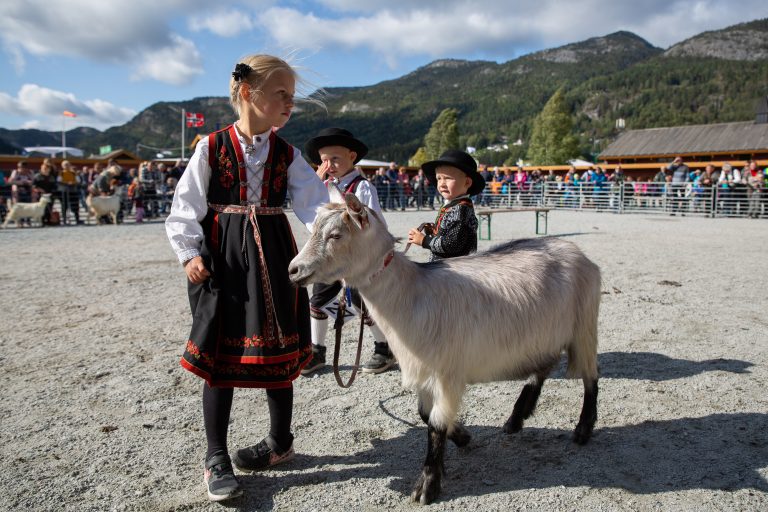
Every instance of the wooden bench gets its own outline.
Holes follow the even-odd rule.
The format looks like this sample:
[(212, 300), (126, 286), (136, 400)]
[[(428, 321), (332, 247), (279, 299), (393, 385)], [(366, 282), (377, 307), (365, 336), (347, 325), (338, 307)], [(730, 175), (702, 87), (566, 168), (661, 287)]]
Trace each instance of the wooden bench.
[[(547, 234), (547, 228), (549, 208), (532, 207), (524, 208), (509, 208), (481, 209), (475, 210), (478, 220), (478, 238), (481, 240), (491, 240), (491, 219), (493, 214), (503, 213), (526, 212), (535, 212), (535, 229), (537, 235), (543, 234)], [(484, 223), (487, 227), (487, 237), (483, 237), (483, 227)]]

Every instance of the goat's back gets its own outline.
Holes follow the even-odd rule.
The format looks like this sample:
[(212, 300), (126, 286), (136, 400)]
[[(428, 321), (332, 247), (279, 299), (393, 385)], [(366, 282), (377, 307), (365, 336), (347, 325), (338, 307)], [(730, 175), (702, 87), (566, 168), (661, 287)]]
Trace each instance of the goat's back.
[[(435, 339), (436, 345), (419, 359), (435, 362), (435, 368), (466, 375), (469, 382), (526, 377), (547, 361), (559, 358), (560, 353), (575, 343), (587, 343), (596, 352), (596, 330), (601, 281), (599, 268), (574, 244), (560, 239), (548, 237), (513, 241), (474, 255), (421, 264), (420, 281), (409, 284), (418, 288), (430, 299), (413, 304), (413, 322), (427, 339)], [(587, 370), (577, 368), (572, 374), (596, 373), (596, 365), (586, 361)], [(446, 343), (452, 344), (451, 348), (438, 346)], [(436, 308), (428, 304), (429, 300), (436, 302)]]

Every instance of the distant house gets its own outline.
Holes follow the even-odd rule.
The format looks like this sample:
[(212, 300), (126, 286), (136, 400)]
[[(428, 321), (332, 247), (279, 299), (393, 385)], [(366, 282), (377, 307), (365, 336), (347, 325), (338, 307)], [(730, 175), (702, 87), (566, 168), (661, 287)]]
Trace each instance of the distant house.
[(599, 155), (599, 159), (608, 163), (650, 163), (665, 162), (681, 155), (686, 161), (745, 161), (750, 159), (763, 160), (768, 159), (768, 97), (764, 97), (758, 102), (755, 121), (725, 123), (631, 130), (622, 134)]

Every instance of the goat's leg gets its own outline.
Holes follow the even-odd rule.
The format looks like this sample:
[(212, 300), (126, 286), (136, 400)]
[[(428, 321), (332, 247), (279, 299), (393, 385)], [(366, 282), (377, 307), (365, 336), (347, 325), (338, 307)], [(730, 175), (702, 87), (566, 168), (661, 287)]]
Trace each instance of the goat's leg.
[(446, 437), (447, 433), (445, 429), (440, 429), (428, 424), (428, 446), (427, 453), (421, 475), (419, 477), (412, 493), (412, 500), (424, 505), (433, 502), (437, 497), (441, 488), (441, 482), (444, 471), (444, 456)]
[(514, 406), (513, 411), (503, 427), (503, 432), (509, 434), (518, 432), (522, 429), (524, 421), (530, 417), (534, 412), (544, 383), (547, 377), (550, 372), (550, 368), (536, 374), (531, 382), (527, 383), (523, 388)]
[(584, 379), (584, 387), (585, 391), (583, 405), (579, 420), (574, 433), (574, 441), (578, 444), (586, 444), (590, 438), (597, 418), (598, 379)]
[[(454, 422), (453, 426), (447, 434), (447, 438), (453, 442), (458, 447), (463, 447), (469, 444), (471, 440), (471, 435), (467, 429), (461, 424), (458, 422)], [(418, 411), (421, 418), (425, 424), (429, 425), (429, 417), (432, 406), (432, 397), (424, 393), (420, 393), (418, 403)]]

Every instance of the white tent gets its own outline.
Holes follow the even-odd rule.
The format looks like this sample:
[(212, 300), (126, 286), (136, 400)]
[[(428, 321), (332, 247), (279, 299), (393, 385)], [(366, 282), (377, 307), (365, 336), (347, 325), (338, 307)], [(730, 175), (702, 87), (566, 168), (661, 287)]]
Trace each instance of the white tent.
[(390, 162), (385, 162), (376, 160), (362, 159), (356, 164), (362, 167), (383, 167), (388, 168)]
[(35, 147), (25, 147), (24, 149), (27, 153), (36, 152), (47, 154), (53, 156), (59, 153), (63, 153), (65, 152), (70, 155), (77, 157), (83, 157), (83, 150), (77, 149), (79, 148), (60, 146), (37, 146)]
[(591, 162), (586, 161), (582, 159), (573, 159), (568, 161), (568, 164), (578, 167), (586, 166), (586, 167), (596, 165)]

